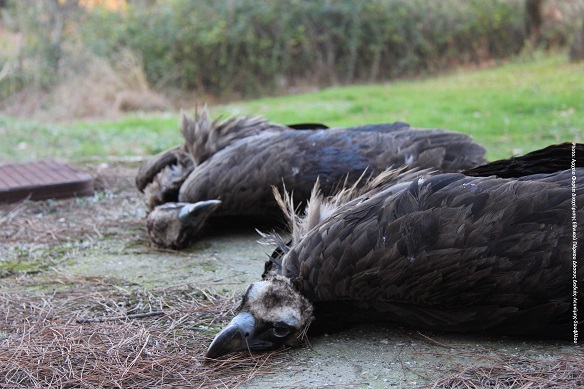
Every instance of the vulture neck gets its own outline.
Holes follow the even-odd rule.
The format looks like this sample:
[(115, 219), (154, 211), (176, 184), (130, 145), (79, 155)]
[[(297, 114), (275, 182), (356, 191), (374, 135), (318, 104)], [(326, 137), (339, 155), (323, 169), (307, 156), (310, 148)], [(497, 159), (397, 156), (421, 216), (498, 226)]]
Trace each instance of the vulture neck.
[(184, 138), (184, 147), (187, 153), (193, 160), (196, 167), (208, 159), (214, 154), (241, 139), (262, 133), (270, 132), (277, 133), (289, 130), (289, 128), (278, 124), (272, 123), (261, 117), (236, 117), (221, 121), (221, 117), (211, 121), (206, 107), (201, 111), (195, 111), (194, 117), (189, 117), (186, 113), (182, 113), (180, 126), (182, 134)]

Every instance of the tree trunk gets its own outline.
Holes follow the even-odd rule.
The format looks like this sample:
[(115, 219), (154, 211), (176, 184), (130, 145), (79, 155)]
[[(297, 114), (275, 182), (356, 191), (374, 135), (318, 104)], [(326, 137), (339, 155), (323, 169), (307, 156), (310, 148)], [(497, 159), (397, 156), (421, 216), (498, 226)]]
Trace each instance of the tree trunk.
[(536, 44), (540, 43), (541, 37), (541, 29), (543, 22), (543, 0), (525, 0), (525, 23), (527, 34), (532, 44)]
[(584, 21), (583, 19), (582, 26), (580, 31), (576, 36), (575, 40), (571, 46), (569, 55), (571, 61), (575, 62), (584, 60)]

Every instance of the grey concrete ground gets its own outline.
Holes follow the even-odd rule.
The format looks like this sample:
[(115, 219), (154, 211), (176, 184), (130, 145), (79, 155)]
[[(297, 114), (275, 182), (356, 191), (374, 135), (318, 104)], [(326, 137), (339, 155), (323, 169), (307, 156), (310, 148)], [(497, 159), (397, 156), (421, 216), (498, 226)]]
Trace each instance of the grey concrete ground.
[[(271, 368), (271, 374), (256, 376), (241, 387), (248, 388), (414, 388), (430, 385), (451, 374), (464, 372), (464, 367), (483, 366), (488, 370), (507, 366), (518, 371), (538, 370), (538, 361), (560, 360), (571, 355), (584, 356), (582, 349), (567, 342), (532, 340), (423, 332), (393, 324), (366, 324), (355, 328), (310, 339), (310, 344), (303, 348), (283, 351), (289, 356), (289, 363)], [(181, 252), (160, 250), (150, 247), (141, 221), (144, 213), (139, 194), (133, 192), (131, 185), (133, 169), (122, 169), (123, 180), (110, 180), (106, 192), (115, 197), (122, 213), (96, 218), (95, 223), (108, 223), (105, 219), (114, 217), (128, 221), (125, 227), (98, 233), (97, 242), (86, 249), (74, 245), (63, 260), (53, 259), (54, 264), (42, 269), (44, 275), (56, 272), (70, 276), (101, 276), (116, 279), (144, 288), (189, 284), (226, 292), (241, 293), (246, 285), (260, 277), (269, 247), (260, 246), (257, 242), (259, 236), (251, 225), (233, 223), (217, 224), (189, 249)], [(0, 238), (0, 254), (5, 264), (15, 260), (15, 244), (6, 236)], [(67, 209), (59, 208), (60, 215), (55, 217), (55, 223), (63, 223), (81, 212), (72, 201)], [(48, 244), (38, 246), (54, 257), (59, 244), (54, 247)], [(4, 207), (2, 215), (6, 222), (14, 209)], [(26, 245), (34, 248), (34, 235)], [(107, 202), (96, 197), (95, 204)], [(91, 214), (91, 202), (86, 200)], [(242, 377), (248, 373), (242, 370)]]
[[(551, 359), (574, 353), (582, 354), (582, 349), (567, 342), (529, 340), (500, 337), (423, 332), (393, 324), (363, 324), (355, 328), (310, 339), (310, 345), (303, 348), (288, 351), (292, 362), (287, 366), (273, 374), (262, 375), (245, 384), (243, 388), (326, 388), (330, 387), (351, 388), (417, 388), (431, 383), (464, 366), (493, 366), (515, 358), (534, 360)], [(260, 246), (257, 242), (258, 235), (250, 229), (242, 226), (236, 228), (230, 227), (223, 231), (216, 229), (206, 235), (186, 253), (152, 251), (128, 255), (103, 255), (97, 252), (66, 268), (68, 274), (87, 275), (98, 275), (126, 279), (140, 284), (154, 286), (193, 283), (203, 288), (223, 289), (239, 293), (251, 282), (259, 279), (268, 248)]]

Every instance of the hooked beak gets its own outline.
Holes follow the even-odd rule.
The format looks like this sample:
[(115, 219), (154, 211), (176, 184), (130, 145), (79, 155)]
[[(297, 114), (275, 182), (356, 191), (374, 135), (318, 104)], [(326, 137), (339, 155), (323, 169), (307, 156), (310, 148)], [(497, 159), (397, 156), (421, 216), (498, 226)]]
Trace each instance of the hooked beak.
[(221, 204), (221, 200), (208, 200), (206, 201), (202, 201), (185, 205), (178, 213), (178, 219), (183, 225), (192, 226), (198, 225), (205, 221), (211, 213), (213, 213)]
[(232, 352), (247, 351), (255, 351), (266, 350), (274, 347), (274, 343), (264, 340), (255, 338), (255, 319), (249, 312), (242, 312), (232, 319), (230, 323), (217, 335), (209, 347), (205, 355), (206, 358), (214, 359)]

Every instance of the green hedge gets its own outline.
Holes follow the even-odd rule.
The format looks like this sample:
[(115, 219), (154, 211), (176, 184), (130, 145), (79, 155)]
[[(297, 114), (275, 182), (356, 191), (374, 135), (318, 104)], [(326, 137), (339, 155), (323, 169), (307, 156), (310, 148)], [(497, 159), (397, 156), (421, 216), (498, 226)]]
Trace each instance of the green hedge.
[[(372, 0), (368, 1), (338, 0), (201, 0), (130, 1), (124, 14), (97, 8), (87, 11), (71, 12), (68, 0), (38, 3), (33, 0), (12, 0), (13, 7), (20, 5), (20, 20), (30, 18), (28, 34), (40, 34), (38, 38), (26, 37), (37, 46), (29, 48), (37, 58), (48, 57), (34, 62), (55, 65), (55, 59), (47, 56), (62, 53), (49, 45), (47, 37), (53, 36), (45, 24), (47, 10), (41, 5), (53, 3), (69, 11), (65, 31), (68, 39), (102, 57), (114, 60), (120, 51), (129, 49), (142, 59), (148, 82), (156, 88), (177, 88), (217, 95), (255, 96), (298, 85), (324, 85), (379, 81), (400, 77), (432, 73), (458, 65), (508, 57), (520, 52), (526, 40), (524, 13), (524, 0)], [(555, 42), (567, 43), (568, 28), (546, 31)]]
[(263, 0), (176, 0), (155, 3), (149, 7), (130, 5), (126, 16), (95, 9), (80, 26), (84, 43), (99, 55), (111, 56), (122, 46), (127, 46), (142, 55), (147, 76), (154, 85), (172, 86), (220, 95), (234, 93), (245, 95), (268, 93), (279, 86), (303, 83), (324, 85), (340, 83), (366, 82), (437, 71), (457, 64), (509, 56), (518, 52), (524, 43), (523, 0), (445, 0), (429, 2), (424, 0), (378, 0), (359, 2), (351, 0), (291, 0), (279, 1)]

